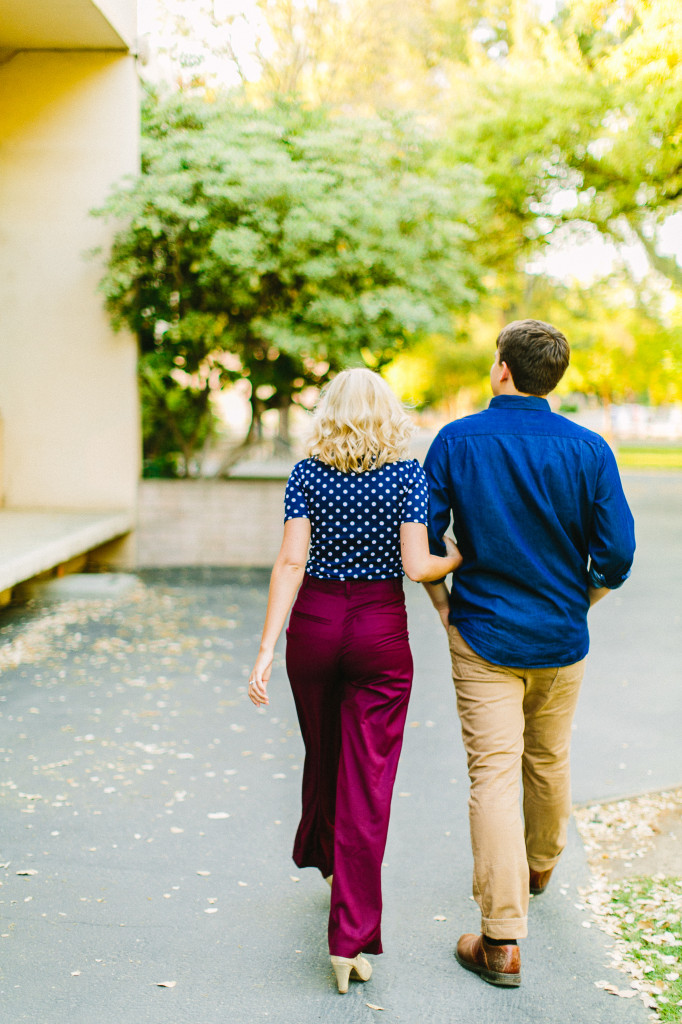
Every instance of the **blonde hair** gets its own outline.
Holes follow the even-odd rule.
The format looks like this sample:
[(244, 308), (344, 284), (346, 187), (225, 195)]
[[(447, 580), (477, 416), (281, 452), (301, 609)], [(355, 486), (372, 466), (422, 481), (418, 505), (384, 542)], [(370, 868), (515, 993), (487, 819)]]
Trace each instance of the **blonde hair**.
[(362, 472), (405, 458), (414, 426), (389, 386), (377, 373), (365, 368), (356, 368), (340, 372), (325, 388), (315, 411), (308, 438), (307, 454), (344, 472)]

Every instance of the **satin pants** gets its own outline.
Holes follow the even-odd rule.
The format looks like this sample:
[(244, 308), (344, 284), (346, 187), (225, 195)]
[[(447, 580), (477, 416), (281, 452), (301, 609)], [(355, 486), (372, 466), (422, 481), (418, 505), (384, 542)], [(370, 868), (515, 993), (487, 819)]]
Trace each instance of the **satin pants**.
[(302, 815), (292, 855), (298, 867), (316, 866), (325, 877), (334, 874), (328, 930), (330, 954), (352, 958), (361, 952), (381, 954), (381, 865), (386, 843), (392, 794), (401, 747), (413, 672), (408, 636), (402, 580), (364, 581), (323, 581), (306, 575), (292, 610), (287, 634), (286, 663), (306, 751), (302, 785)]

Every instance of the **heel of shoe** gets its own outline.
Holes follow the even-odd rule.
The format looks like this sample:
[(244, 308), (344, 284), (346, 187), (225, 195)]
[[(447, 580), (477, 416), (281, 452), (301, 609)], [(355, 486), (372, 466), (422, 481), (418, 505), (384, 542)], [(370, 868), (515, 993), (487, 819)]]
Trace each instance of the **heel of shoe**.
[(331, 962), (336, 978), (339, 993), (343, 994), (347, 993), (352, 962), (343, 958), (331, 956)]
[(360, 981), (365, 981), (369, 980), (372, 974), (372, 965), (363, 957), (359, 954), (354, 958), (347, 958), (331, 955), (331, 961), (336, 977), (339, 992), (343, 994), (347, 992), (350, 975), (352, 970)]
[(372, 974), (372, 966), (365, 958), (359, 955), (355, 959), (353, 965), (353, 969), (360, 981), (364, 982), (369, 980)]

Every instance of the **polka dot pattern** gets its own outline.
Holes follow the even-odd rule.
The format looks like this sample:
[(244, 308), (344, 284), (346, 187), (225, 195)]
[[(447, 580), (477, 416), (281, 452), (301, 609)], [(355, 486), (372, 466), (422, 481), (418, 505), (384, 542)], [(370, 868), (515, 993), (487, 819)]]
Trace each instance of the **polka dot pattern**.
[(380, 468), (359, 473), (346, 473), (310, 457), (296, 464), (288, 480), (285, 495), (285, 521), (294, 518), (308, 518), (311, 522), (311, 545), (306, 572), (317, 578), (338, 580), (361, 579), (376, 580), (402, 577), (403, 573), (400, 551), (400, 525), (405, 522), (427, 523), (428, 507), (428, 489), (424, 471), (416, 460), (407, 460), (386, 464)]

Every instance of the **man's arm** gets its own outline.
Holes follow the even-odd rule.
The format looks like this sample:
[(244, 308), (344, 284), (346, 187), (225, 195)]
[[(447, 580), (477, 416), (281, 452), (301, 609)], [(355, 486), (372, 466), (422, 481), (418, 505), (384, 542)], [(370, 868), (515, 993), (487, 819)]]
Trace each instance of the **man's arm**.
[[(448, 484), (449, 478), (449, 470), (446, 446), (439, 434), (431, 444), (425, 460), (424, 467), (429, 487), (429, 523), (428, 527), (429, 545), (431, 552), (435, 554), (443, 554), (445, 550), (444, 536), (450, 525), (451, 519), (450, 497)], [(449, 623), (449, 592), (444, 580), (422, 584), (447, 631)]]
[(436, 583), (424, 583), (423, 585), (447, 632), (449, 624), (449, 592), (445, 583), (443, 581)]
[(434, 554), (442, 556), (446, 554), (446, 550), (443, 538), (450, 525), (451, 520), (450, 499), (448, 483), (449, 479), (449, 470), (446, 447), (439, 434), (431, 444), (424, 463), (424, 469), (427, 479), (429, 490), (428, 534), (430, 551)]
[(634, 521), (623, 491), (614, 455), (609, 447), (605, 445), (597, 485), (592, 513), (592, 526), (589, 544), (590, 565), (588, 571), (590, 605), (604, 597), (606, 591), (616, 589), (629, 577), (635, 550)]

